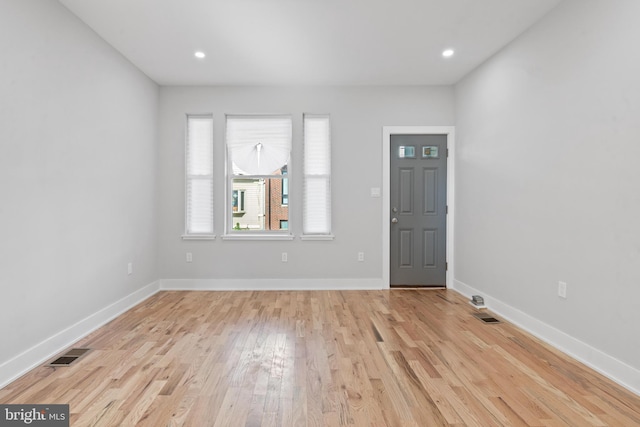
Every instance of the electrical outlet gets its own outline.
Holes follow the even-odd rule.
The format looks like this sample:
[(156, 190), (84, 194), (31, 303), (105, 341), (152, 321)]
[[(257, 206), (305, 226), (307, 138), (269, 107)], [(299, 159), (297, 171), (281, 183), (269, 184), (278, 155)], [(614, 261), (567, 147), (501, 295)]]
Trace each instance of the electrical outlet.
[(131, 275), (133, 272), (133, 266), (132, 262), (129, 262), (127, 265), (127, 271), (128, 275)]
[(358, 256), (357, 258), (359, 262), (363, 262), (364, 260), (364, 252), (358, 252)]
[(186, 255), (186, 262), (191, 263), (193, 260), (192, 254), (191, 252), (187, 252)]
[(565, 299), (567, 298), (567, 283), (565, 282), (559, 281), (558, 284), (558, 296)]
[(282, 262), (287, 262), (288, 260), (288, 256), (287, 252), (283, 252), (281, 258)]

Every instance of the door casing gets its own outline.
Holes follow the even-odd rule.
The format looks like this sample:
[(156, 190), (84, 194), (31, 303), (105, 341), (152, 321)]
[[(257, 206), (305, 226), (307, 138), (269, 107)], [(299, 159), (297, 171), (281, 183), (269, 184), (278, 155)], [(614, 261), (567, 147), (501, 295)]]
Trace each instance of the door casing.
[(448, 208), (446, 238), (446, 254), (448, 266), (446, 277), (446, 288), (453, 288), (454, 272), (454, 250), (453, 246), (455, 207), (455, 127), (451, 126), (384, 126), (382, 142), (382, 164), (383, 170), (382, 195), (382, 288), (390, 288), (390, 223), (391, 219), (390, 212), (390, 155), (391, 135), (398, 134), (442, 134), (447, 135), (448, 152), (447, 175), (447, 204)]

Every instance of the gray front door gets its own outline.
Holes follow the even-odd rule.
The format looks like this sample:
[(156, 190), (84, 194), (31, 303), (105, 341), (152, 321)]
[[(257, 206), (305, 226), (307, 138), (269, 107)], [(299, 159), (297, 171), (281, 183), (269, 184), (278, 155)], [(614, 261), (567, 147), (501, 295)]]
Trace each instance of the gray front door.
[(399, 134), (390, 136), (390, 169), (391, 173), (390, 194), (390, 246), (390, 286), (446, 286), (446, 225), (447, 205), (446, 201), (447, 153), (447, 135), (437, 134)]

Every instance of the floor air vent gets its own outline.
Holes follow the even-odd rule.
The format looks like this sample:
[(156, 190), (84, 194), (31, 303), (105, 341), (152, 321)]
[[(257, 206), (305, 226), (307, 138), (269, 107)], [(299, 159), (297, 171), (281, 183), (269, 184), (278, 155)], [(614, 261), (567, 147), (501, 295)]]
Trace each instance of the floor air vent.
[(478, 314), (474, 314), (474, 316), (486, 323), (491, 324), (501, 323), (500, 322), (500, 321), (494, 317), (488, 314), (484, 313), (480, 313)]
[(69, 350), (48, 364), (48, 366), (55, 367), (69, 366), (78, 360), (89, 352), (91, 350), (88, 348), (74, 348)]

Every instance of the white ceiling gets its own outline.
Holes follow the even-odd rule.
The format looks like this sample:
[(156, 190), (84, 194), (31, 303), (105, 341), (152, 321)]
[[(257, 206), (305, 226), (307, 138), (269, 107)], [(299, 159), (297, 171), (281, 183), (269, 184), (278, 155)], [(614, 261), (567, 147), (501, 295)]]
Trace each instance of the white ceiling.
[[(454, 83), (507, 44), (558, 4), (560, 0), (58, 0), (152, 79), (161, 85), (444, 85)], [(449, 47), (457, 52), (452, 58), (443, 59), (440, 52)], [(196, 50), (203, 50), (208, 55), (202, 61), (193, 57)]]

